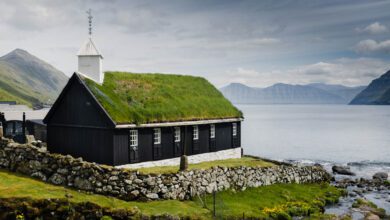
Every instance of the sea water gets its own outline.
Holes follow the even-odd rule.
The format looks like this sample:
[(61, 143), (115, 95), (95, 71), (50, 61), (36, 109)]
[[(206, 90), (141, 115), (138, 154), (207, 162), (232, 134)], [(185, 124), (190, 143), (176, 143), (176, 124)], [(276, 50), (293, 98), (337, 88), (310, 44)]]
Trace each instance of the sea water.
[(242, 145), (245, 153), (278, 160), (306, 163), (320, 163), (328, 169), (334, 164), (350, 165), (352, 171), (356, 172), (358, 176), (369, 178), (376, 172), (381, 171), (390, 172), (390, 106), (337, 105), (236, 105), (244, 114), (245, 119), (242, 124)]

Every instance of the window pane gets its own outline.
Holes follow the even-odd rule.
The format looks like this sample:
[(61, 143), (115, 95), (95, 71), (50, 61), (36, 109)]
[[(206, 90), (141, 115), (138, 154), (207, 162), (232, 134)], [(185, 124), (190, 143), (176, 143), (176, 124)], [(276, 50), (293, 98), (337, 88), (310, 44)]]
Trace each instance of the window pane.
[(233, 123), (233, 136), (236, 136), (237, 134), (237, 123)]
[(199, 135), (198, 126), (193, 126), (193, 140), (198, 140), (199, 139)]
[(159, 128), (155, 128), (154, 131), (154, 144), (160, 144), (161, 142), (161, 129)]
[(138, 146), (138, 131), (136, 130), (130, 130), (130, 146), (135, 147), (133, 146)]
[(215, 138), (215, 126), (216, 125), (212, 124), (210, 126), (210, 138)]
[(180, 142), (180, 127), (175, 127), (175, 131), (174, 138), (175, 142)]

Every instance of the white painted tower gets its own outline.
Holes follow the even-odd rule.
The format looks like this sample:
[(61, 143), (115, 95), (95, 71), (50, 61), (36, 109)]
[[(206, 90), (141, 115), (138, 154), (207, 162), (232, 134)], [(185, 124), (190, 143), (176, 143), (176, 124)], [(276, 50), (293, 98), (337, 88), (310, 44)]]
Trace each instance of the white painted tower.
[(79, 50), (77, 54), (78, 58), (78, 72), (86, 77), (91, 79), (100, 84), (102, 84), (104, 80), (104, 73), (102, 70), (102, 63), (103, 57), (97, 48), (92, 39), (92, 20), (91, 9), (87, 10), (89, 22), (89, 37)]

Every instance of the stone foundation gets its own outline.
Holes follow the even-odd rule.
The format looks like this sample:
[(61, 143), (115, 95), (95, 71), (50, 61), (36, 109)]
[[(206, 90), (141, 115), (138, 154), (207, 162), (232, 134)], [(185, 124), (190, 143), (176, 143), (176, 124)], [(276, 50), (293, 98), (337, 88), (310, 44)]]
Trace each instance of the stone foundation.
[(192, 170), (171, 174), (143, 175), (136, 171), (95, 164), (95, 163), (84, 162), (81, 158), (74, 158), (68, 155), (53, 154), (31, 145), (23, 145), (15, 143), (3, 138), (0, 142), (0, 168), (23, 174), (57, 185), (67, 186), (71, 188), (77, 189), (99, 194), (111, 196), (126, 200), (131, 200), (146, 199), (150, 200), (165, 199), (177, 199), (184, 200), (200, 194), (211, 193), (215, 190), (221, 191), (229, 189), (244, 190), (248, 187), (255, 187), (279, 183), (309, 183), (329, 181), (330, 175), (321, 167), (307, 167), (287, 166), (283, 165), (265, 168), (257, 167), (236, 167), (232, 168), (220, 167), (215, 167), (205, 170)]
[[(232, 148), (234, 149), (222, 150), (217, 152), (213, 152), (194, 155), (188, 156), (188, 160), (189, 164), (193, 164), (210, 161), (219, 160), (232, 159), (237, 158), (241, 158), (241, 152), (242, 148)], [(133, 164), (129, 164), (118, 166), (116, 167), (119, 168), (134, 169), (150, 167), (163, 166), (179, 166), (180, 164), (180, 157), (176, 157), (178, 158), (167, 159), (155, 161), (137, 163)]]

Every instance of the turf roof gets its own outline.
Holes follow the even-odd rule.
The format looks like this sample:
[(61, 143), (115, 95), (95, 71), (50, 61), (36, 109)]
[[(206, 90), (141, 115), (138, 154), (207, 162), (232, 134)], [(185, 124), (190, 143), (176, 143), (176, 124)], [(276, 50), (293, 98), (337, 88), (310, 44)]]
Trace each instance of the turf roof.
[(106, 72), (104, 82), (100, 85), (89, 79), (83, 78), (87, 86), (115, 122), (119, 124), (125, 124), (130, 123), (135, 124), (164, 122), (185, 121), (211, 119), (234, 118), (242, 117), (242, 113), (235, 107), (211, 84), (205, 78), (183, 75), (153, 74), (140, 74), (120, 72)]

